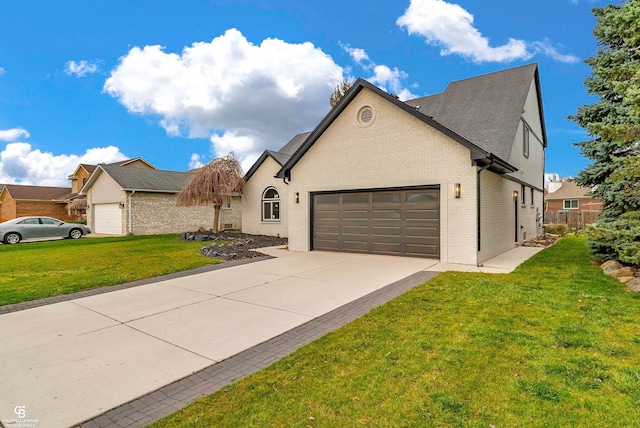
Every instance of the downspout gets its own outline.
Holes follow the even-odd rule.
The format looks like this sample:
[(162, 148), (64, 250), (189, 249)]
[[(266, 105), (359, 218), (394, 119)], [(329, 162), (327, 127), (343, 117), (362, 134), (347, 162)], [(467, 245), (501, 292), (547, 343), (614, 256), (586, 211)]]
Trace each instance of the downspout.
[(480, 173), (490, 167), (494, 163), (490, 159), (490, 163), (484, 166), (477, 171), (477, 231), (477, 251), (480, 252), (481, 250), (481, 184)]
[(132, 198), (133, 194), (137, 191), (133, 190), (129, 195), (128, 197), (129, 201), (128, 206), (128, 221), (129, 235), (132, 235)]
[(285, 170), (283, 176), (283, 180), (284, 184), (289, 185), (289, 183), (287, 181), (288, 178), (290, 182), (291, 181), (290, 172), (290, 170)]

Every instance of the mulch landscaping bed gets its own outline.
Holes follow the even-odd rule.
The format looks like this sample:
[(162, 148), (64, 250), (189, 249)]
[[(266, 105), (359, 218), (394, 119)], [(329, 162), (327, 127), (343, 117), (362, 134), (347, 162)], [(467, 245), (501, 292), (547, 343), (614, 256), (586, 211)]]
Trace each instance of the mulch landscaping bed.
[(200, 251), (204, 256), (215, 258), (221, 258), (227, 260), (233, 260), (265, 256), (256, 249), (274, 246), (285, 246), (288, 242), (286, 238), (262, 235), (254, 235), (237, 232), (220, 232), (216, 234), (212, 231), (200, 231), (196, 232), (186, 232), (181, 235), (182, 240), (210, 242), (207, 246), (202, 247)]

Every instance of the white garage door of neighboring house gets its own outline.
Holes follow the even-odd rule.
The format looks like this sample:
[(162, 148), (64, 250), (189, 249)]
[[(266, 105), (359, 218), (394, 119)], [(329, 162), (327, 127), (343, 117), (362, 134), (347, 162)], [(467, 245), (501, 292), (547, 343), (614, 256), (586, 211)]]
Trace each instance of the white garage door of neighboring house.
[(115, 203), (116, 204), (100, 204), (94, 205), (94, 224), (95, 230), (92, 232), (96, 233), (120, 235), (122, 234), (122, 209), (120, 209), (119, 204)]

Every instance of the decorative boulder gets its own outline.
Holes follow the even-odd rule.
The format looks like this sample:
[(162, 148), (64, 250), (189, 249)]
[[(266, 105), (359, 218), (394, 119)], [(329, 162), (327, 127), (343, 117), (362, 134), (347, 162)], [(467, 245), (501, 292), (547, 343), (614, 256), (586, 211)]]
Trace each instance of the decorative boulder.
[(617, 261), (613, 260), (609, 260), (601, 265), (601, 269), (602, 268), (604, 272), (608, 274), (609, 272), (621, 269), (623, 266)]
[(605, 272), (609, 275), (613, 277), (619, 278), (624, 277), (631, 277), (635, 276), (635, 270), (631, 267), (625, 267), (607, 272)]
[(627, 289), (632, 292), (640, 292), (640, 278), (636, 278), (626, 283)]

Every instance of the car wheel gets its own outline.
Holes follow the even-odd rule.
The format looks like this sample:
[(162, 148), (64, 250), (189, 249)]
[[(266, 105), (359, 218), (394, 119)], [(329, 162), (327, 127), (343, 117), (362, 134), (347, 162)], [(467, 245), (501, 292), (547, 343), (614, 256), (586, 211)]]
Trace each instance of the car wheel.
[(79, 229), (72, 229), (69, 233), (69, 237), (72, 239), (78, 239), (82, 237), (82, 231)]
[(21, 240), (21, 236), (17, 233), (11, 232), (13, 233), (8, 233), (4, 238), (4, 242), (7, 244), (18, 244)]

